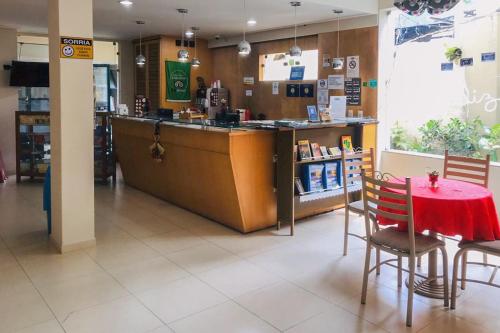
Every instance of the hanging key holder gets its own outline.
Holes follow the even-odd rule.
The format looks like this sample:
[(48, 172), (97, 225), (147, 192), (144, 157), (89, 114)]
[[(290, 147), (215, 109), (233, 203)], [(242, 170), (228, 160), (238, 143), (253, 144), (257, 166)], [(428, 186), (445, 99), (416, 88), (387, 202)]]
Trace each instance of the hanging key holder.
[(160, 127), (161, 121), (159, 121), (155, 123), (155, 127), (153, 136), (154, 142), (149, 148), (151, 152), (152, 157), (155, 162), (160, 163), (164, 160), (165, 151), (164, 147), (160, 144)]

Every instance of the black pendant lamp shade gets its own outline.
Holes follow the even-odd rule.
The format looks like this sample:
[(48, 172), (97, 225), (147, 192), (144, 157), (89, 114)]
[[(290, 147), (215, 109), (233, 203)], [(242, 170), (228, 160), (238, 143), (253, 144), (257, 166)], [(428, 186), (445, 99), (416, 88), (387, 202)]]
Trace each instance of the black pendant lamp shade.
[(459, 0), (400, 0), (394, 2), (394, 6), (401, 10), (409, 15), (416, 16), (420, 15), (426, 11), (432, 15), (437, 15), (445, 12), (451, 9), (461, 1)]

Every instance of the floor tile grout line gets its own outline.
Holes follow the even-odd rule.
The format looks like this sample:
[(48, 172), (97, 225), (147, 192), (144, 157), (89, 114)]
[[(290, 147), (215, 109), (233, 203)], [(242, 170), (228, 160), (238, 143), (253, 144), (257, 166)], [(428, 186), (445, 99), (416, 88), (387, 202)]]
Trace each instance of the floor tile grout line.
[[(22, 271), (30, 282), (32, 286), (40, 297), (45, 305), (51, 313), (54, 318), (58, 323), (61, 328), (64, 332), (68, 332), (66, 330), (60, 321), (57, 317), (55, 313), (48, 303), (47, 301), (38, 288), (33, 282), (31, 278), (19, 261), (17, 257), (18, 256), (15, 256), (11, 249), (8, 249), (9, 252), (13, 257), (16, 261)], [(40, 323), (30, 326), (31, 327), (44, 323), (45, 322), (40, 322)]]

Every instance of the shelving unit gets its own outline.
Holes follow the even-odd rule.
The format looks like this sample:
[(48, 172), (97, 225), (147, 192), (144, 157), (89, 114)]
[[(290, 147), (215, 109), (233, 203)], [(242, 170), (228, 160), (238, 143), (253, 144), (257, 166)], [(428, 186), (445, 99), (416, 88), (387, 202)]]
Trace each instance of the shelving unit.
[(110, 118), (111, 114), (108, 112), (96, 112), (94, 135), (94, 172), (95, 178), (105, 183), (111, 176), (114, 183), (116, 182), (116, 163), (113, 150), (112, 139), (112, 130)]
[[(47, 170), (50, 164), (50, 152), (51, 148), (50, 135), (50, 112), (32, 112), (16, 111), (16, 181), (21, 183), (22, 177), (28, 177), (32, 180), (39, 178), (44, 178)], [(116, 167), (112, 143), (112, 132), (110, 120), (110, 113), (106, 112), (97, 112), (95, 122), (96, 124), (94, 134), (94, 159), (95, 179), (106, 183), (110, 177), (116, 182)]]
[[(342, 187), (335, 189), (328, 189), (308, 193), (296, 196), (294, 180), (300, 173), (300, 168), (307, 164), (341, 160), (340, 155), (329, 158), (297, 161), (294, 147), (299, 140), (308, 140), (327, 147), (339, 146), (341, 135), (351, 135), (355, 147), (371, 148), (375, 146), (376, 130), (376, 122), (367, 124), (360, 123), (340, 124), (326, 123), (298, 128), (280, 128), (277, 135), (277, 191), (278, 229), (283, 224), (290, 223), (290, 234), (294, 235), (295, 220), (323, 213), (344, 207), (344, 196)], [(354, 195), (360, 191), (360, 186), (352, 186), (348, 191)]]
[(16, 153), (17, 157), (16, 162), (16, 181), (20, 182), (22, 177), (30, 177), (30, 179), (44, 177), (50, 163), (50, 117), (49, 112), (16, 112)]

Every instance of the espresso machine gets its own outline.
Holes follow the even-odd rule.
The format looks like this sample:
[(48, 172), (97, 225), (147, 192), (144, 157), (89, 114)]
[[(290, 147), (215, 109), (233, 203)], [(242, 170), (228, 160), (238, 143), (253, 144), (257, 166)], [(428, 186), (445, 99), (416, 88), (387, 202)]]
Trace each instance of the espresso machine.
[(208, 88), (206, 94), (208, 107), (207, 105), (207, 113), (209, 119), (215, 119), (217, 114), (221, 109), (222, 104), (221, 101), (226, 100), (229, 104), (229, 91), (225, 88)]

